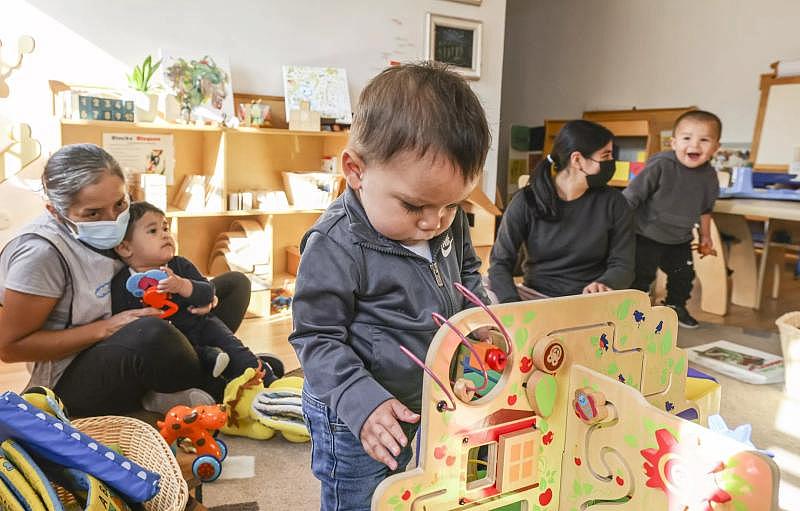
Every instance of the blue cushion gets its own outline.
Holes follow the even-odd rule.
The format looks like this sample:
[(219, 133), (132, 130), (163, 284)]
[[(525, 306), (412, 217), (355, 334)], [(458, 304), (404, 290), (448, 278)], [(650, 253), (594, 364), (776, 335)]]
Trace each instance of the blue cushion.
[(0, 441), (10, 437), (17, 440), (26, 450), (45, 459), (68, 468), (74, 468), (91, 474), (103, 481), (131, 502), (144, 502), (154, 497), (158, 492), (159, 475), (149, 471), (69, 425), (35, 407), (13, 392), (0, 393)]

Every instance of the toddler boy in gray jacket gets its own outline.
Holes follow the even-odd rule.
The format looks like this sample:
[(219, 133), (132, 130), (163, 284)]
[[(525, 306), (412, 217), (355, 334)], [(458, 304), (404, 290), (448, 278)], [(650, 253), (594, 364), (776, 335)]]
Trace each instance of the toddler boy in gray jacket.
[(305, 373), (303, 408), (312, 439), (312, 471), (321, 482), (321, 509), (369, 509), (374, 488), (388, 475), (404, 469), (411, 457), (410, 441), (419, 421), (423, 371), (399, 349), (403, 345), (423, 361), (437, 328), (430, 314), (436, 312), (448, 317), (467, 307), (466, 301), (452, 286), (458, 281), (487, 302), (478, 271), (480, 264), (471, 242), (466, 214), (458, 207), (478, 184), (489, 145), (489, 132), (483, 108), (466, 81), (437, 64), (406, 64), (384, 70), (367, 85), (361, 94), (342, 161), (347, 188), (304, 237), (293, 305), (294, 330), (290, 337)]

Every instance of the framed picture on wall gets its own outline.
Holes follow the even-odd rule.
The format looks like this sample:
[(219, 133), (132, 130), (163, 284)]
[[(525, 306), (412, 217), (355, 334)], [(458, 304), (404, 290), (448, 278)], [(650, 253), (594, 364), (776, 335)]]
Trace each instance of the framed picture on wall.
[(471, 20), (428, 13), (427, 18), (426, 50), (425, 54), (427, 59), (447, 64), (454, 70), (460, 73), (467, 79), (479, 79), (481, 70), (481, 36), (482, 22), (475, 20)]

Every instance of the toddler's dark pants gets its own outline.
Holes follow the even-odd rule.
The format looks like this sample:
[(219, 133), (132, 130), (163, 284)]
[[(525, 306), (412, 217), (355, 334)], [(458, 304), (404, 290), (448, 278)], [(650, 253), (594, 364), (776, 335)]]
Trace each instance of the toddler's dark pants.
[(636, 262), (634, 282), (631, 287), (648, 293), (651, 285), (655, 279), (657, 269), (661, 269), (667, 276), (667, 296), (664, 304), (683, 308), (690, 297), (695, 275), (691, 249), (691, 242), (676, 244), (664, 244), (643, 236), (637, 235), (636, 240)]

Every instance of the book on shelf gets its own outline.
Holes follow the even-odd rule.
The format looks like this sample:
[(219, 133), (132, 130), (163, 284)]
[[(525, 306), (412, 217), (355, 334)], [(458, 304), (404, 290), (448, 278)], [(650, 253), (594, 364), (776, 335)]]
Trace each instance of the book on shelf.
[(784, 379), (784, 365), (782, 357), (751, 348), (746, 347), (724, 340), (720, 340), (686, 349), (689, 360), (695, 363), (748, 383), (759, 384), (781, 383)]

